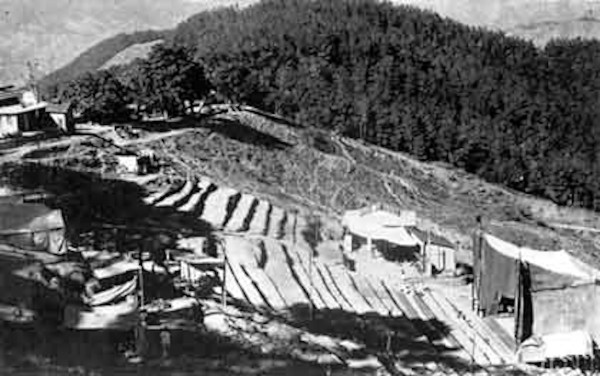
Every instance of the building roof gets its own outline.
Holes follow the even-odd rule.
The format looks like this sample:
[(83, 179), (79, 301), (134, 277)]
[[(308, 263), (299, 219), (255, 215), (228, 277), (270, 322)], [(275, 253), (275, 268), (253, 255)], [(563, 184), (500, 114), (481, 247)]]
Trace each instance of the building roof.
[(345, 213), (343, 219), (343, 225), (352, 233), (362, 237), (377, 240), (384, 240), (400, 246), (412, 247), (418, 245), (417, 241), (406, 229), (404, 219), (397, 215), (381, 210), (365, 211), (367, 210), (352, 210)]
[(71, 110), (72, 102), (65, 102), (63, 103), (48, 103), (47, 108), (46, 106), (46, 111), (52, 113), (67, 113)]
[(414, 236), (420, 240), (421, 242), (426, 243), (429, 236), (429, 243), (435, 245), (450, 248), (454, 248), (454, 245), (451, 241), (444, 237), (435, 233), (431, 232), (429, 234), (425, 231), (413, 226), (408, 227), (409, 232)]
[(20, 104), (11, 105), (7, 106), (0, 107), (0, 115), (17, 115), (37, 110), (46, 108), (47, 104), (46, 102), (40, 102), (36, 104), (26, 107)]
[(0, 90), (0, 101), (2, 101), (8, 99), (14, 99), (12, 98), (20, 99), (23, 94), (24, 91), (20, 89), (11, 89), (13, 88), (6, 90)]
[(24, 203), (2, 203), (0, 206), (0, 234), (7, 235), (22, 233), (28, 233), (37, 231), (52, 230), (66, 227), (60, 210), (52, 209), (42, 204)]

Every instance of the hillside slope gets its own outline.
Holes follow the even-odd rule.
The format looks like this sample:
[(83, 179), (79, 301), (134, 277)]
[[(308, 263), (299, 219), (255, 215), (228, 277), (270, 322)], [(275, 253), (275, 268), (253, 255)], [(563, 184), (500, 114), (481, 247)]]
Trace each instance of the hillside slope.
[[(561, 207), (553, 203), (488, 183), (473, 175), (444, 164), (420, 162), (407, 155), (349, 139), (332, 137), (312, 129), (295, 128), (255, 112), (243, 111), (229, 113), (210, 120), (192, 133), (175, 137), (154, 146), (167, 158), (174, 155), (199, 171), (227, 185), (268, 197), (274, 202), (281, 202), (283, 207), (307, 207), (339, 218), (344, 211), (379, 202), (392, 209), (416, 210), (421, 226), (437, 232), (460, 244), (463, 260), (468, 261), (472, 233), (476, 228), (476, 216), (481, 215), (488, 230), (506, 240), (540, 249), (568, 249), (600, 268), (600, 263), (594, 243), (595, 235), (550, 227), (555, 224), (600, 228), (600, 215), (591, 211)], [(340, 235), (338, 225), (332, 225), (332, 236), (337, 239)]]
[[(290, 212), (298, 212), (309, 217), (313, 214), (321, 215), (323, 239), (339, 240), (341, 236), (340, 218), (344, 211), (378, 203), (393, 210), (416, 210), (420, 226), (446, 236), (461, 246), (460, 260), (470, 262), (471, 235), (477, 226), (476, 216), (483, 216), (485, 229), (509, 241), (539, 249), (566, 249), (600, 268), (595, 233), (584, 228), (600, 228), (600, 214), (582, 209), (562, 207), (551, 202), (485, 182), (476, 176), (442, 163), (425, 163), (404, 154), (345, 138), (336, 137), (312, 127), (302, 127), (271, 114), (245, 107), (240, 111), (231, 110), (207, 119), (138, 126), (138, 132), (154, 134), (144, 143), (170, 164), (165, 173), (172, 176), (204, 176), (219, 184), (269, 202)], [(114, 169), (115, 161), (108, 167), (102, 167), (105, 153), (91, 150), (74, 143), (72, 147), (46, 153), (36, 152), (32, 160), (43, 160), (47, 158), (68, 168), (90, 166), (108, 171)]]
[[(418, 276), (415, 263), (393, 262), (357, 251), (357, 271), (349, 271), (340, 259), (340, 215), (343, 211), (378, 202), (391, 209), (415, 209), (419, 217), (419, 227), (441, 233), (460, 243), (460, 261), (468, 262), (470, 234), (475, 227), (475, 215), (484, 215), (487, 230), (505, 239), (533, 247), (566, 248), (598, 266), (590, 236), (557, 231), (547, 226), (552, 223), (582, 226), (599, 226), (600, 216), (591, 212), (561, 208), (544, 201), (503, 189), (448, 166), (420, 162), (408, 156), (326, 133), (249, 107), (235, 108), (220, 106), (218, 115), (198, 119), (132, 124), (132, 132), (104, 127), (92, 127), (106, 138), (128, 149), (151, 148), (159, 155), (163, 168), (155, 175), (140, 177), (122, 173), (115, 160), (117, 149), (100, 140), (82, 135), (42, 144), (40, 148), (17, 149), (0, 159), (0, 184), (22, 189), (42, 188), (57, 195), (56, 204), (63, 209), (72, 234), (80, 233), (78, 247), (91, 240), (96, 247), (117, 252), (110, 227), (89, 233), (86, 222), (125, 224), (133, 230), (161, 232), (177, 242), (168, 246), (175, 258), (183, 252), (206, 255), (211, 236), (218, 236), (227, 252), (227, 281), (225, 287), (231, 298), (227, 314), (217, 311), (206, 315), (205, 323), (209, 332), (232, 340), (259, 355), (300, 359), (316, 364), (339, 364), (340, 359), (350, 367), (359, 366), (392, 369), (408, 369), (417, 374), (460, 374), (473, 369), (470, 353), (475, 337), (481, 348), (473, 357), (480, 374), (506, 374), (507, 370), (487, 367), (513, 362), (513, 351), (490, 326), (470, 311), (469, 288), (462, 279), (429, 279)], [(119, 239), (122, 250), (134, 246), (141, 236), (135, 233)], [(395, 358), (388, 357), (383, 339), (393, 331)], [(315, 318), (307, 323), (306, 309), (314, 304)]]
[(126, 53), (127, 50), (136, 46), (150, 44), (163, 39), (170, 33), (164, 29), (163, 31), (150, 31), (138, 32), (129, 34), (123, 33), (110, 38), (106, 39), (87, 50), (68, 64), (44, 77), (39, 83), (42, 88), (49, 86), (56, 82), (67, 82), (73, 80), (83, 73), (97, 70), (102, 68), (105, 64), (108, 66), (112, 60), (119, 61), (121, 53)]
[(0, 82), (11, 82), (20, 83), (26, 79), (27, 71), (26, 61), (30, 61), (37, 64), (38, 76), (49, 73), (71, 61), (93, 45), (118, 34), (153, 29), (162, 29), (173, 27), (176, 23), (197, 12), (217, 6), (229, 6), (244, 1), (222, 0), (215, 1), (203, 0), (197, 1), (185, 0), (163, 1), (141, 0), (102, 1), (92, 0), (81, 0), (75, 1), (67, 0), (49, 1), (27, 0), (0, 0), (0, 33), (4, 36), (0, 42)]
[(154, 46), (163, 42), (162, 38), (161, 39), (150, 41), (152, 42), (142, 43), (136, 43), (121, 51), (115, 55), (109, 60), (102, 65), (99, 69), (107, 69), (114, 66), (119, 65), (123, 65), (128, 64), (137, 59), (145, 59), (148, 55)]

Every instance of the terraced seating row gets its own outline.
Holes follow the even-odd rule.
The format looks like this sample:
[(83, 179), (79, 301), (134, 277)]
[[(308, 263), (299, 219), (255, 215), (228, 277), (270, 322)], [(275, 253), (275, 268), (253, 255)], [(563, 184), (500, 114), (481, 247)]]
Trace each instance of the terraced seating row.
[(206, 178), (202, 178), (197, 182), (191, 179), (181, 183), (173, 184), (144, 198), (146, 204), (164, 208), (171, 207), (179, 211), (193, 213), (216, 228), (232, 232), (243, 232), (253, 235), (258, 235), (278, 239), (287, 238), (291, 240), (296, 236), (290, 232), (296, 231), (291, 220), (292, 216), (286, 211), (281, 208), (274, 206), (266, 200), (262, 200), (248, 194), (243, 194), (234, 189), (219, 187)]
[(442, 308), (450, 320), (457, 324), (461, 331), (464, 331), (468, 337), (475, 341), (477, 351), (481, 351), (487, 360), (486, 364), (498, 365), (505, 364), (514, 364), (515, 360), (514, 351), (504, 343), (496, 333), (489, 327), (485, 321), (469, 310), (460, 310), (437, 291), (433, 290), (425, 290), (425, 295), (432, 301), (432, 305), (436, 304)]

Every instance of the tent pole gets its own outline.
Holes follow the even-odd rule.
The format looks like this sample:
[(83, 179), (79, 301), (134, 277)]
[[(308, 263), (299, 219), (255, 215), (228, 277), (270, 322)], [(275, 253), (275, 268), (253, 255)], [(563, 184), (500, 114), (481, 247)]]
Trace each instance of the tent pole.
[(431, 266), (430, 264), (429, 266), (430, 260), (427, 253), (429, 252), (429, 248), (431, 247), (431, 232), (429, 229), (427, 232), (427, 236), (426, 245), (424, 251), (423, 263), (424, 269), (426, 276), (430, 276), (431, 274)]
[(226, 300), (226, 284), (227, 268), (228, 262), (226, 249), (227, 248), (223, 247), (223, 251), (224, 255), (223, 254), (224, 260), (223, 268), (223, 272), (222, 289), (221, 287), (222, 293), (222, 304), (223, 312), (225, 312), (227, 303)]
[[(476, 284), (479, 283), (479, 271), (475, 267), (477, 260), (477, 256), (481, 253), (479, 249), (481, 244), (481, 233), (482, 229), (481, 216), (476, 216), (477, 228), (476, 233), (472, 240), (472, 248), (473, 270), (473, 278), (471, 290), (471, 294), (472, 310), (479, 316), (479, 308), (476, 299), (476, 295), (477, 293), (476, 288)], [(479, 265), (481, 264), (479, 261)]]
[(143, 251), (142, 247), (139, 247), (138, 253), (139, 271), (139, 285), (140, 291), (139, 289), (140, 297), (140, 307), (143, 307), (144, 303), (144, 293), (143, 272), (143, 263), (142, 259)]

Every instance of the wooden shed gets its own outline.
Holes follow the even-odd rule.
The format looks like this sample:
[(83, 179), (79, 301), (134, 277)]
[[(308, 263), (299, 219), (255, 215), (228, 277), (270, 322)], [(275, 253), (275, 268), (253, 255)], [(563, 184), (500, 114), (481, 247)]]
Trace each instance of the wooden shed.
[(424, 266), (424, 275), (450, 274), (454, 274), (456, 270), (456, 249), (454, 244), (443, 236), (432, 232), (428, 232), (415, 227), (409, 227), (408, 230), (418, 242), (421, 249), (423, 266)]

